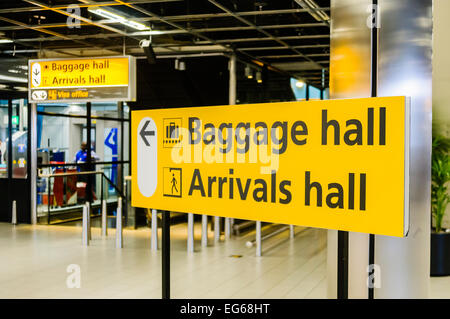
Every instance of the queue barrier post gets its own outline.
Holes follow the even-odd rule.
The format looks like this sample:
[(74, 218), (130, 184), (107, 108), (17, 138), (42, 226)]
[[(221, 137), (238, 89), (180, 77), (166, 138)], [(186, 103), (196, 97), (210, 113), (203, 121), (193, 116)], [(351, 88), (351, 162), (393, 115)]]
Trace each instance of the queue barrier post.
[(117, 211), (116, 218), (116, 248), (123, 248), (123, 244), (122, 221), (122, 199), (120, 196), (118, 199)]
[(88, 211), (87, 202), (84, 206), (83, 204), (83, 210), (82, 229), (82, 245), (84, 246), (88, 246), (89, 244), (88, 225)]
[(214, 242), (217, 243), (220, 241), (220, 218), (219, 216), (215, 216), (214, 219)]
[(187, 248), (188, 252), (194, 252), (194, 214), (192, 213), (188, 213), (188, 231)]
[(107, 236), (107, 205), (106, 200), (102, 200), (102, 232), (102, 236)]
[(158, 224), (157, 211), (156, 209), (152, 209), (151, 212), (151, 250), (153, 251), (157, 251), (158, 249)]
[(12, 203), (12, 223), (13, 225), (17, 225), (17, 207), (15, 199)]
[(208, 243), (208, 216), (206, 215), (202, 215), (202, 229), (201, 246), (203, 247), (207, 247)]

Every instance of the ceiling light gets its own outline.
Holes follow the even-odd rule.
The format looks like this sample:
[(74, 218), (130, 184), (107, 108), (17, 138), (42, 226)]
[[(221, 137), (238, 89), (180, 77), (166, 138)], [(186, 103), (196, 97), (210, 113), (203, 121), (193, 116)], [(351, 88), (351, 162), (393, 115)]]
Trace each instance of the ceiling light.
[(297, 81), (296, 83), (296, 87), (299, 88), (305, 87), (304, 86), (305, 83), (302, 81)]
[(141, 31), (150, 29), (149, 27), (141, 23), (134, 21), (128, 19), (120, 15), (104, 9), (96, 7), (92, 7), (88, 8), (89, 13), (90, 12), (96, 14), (100, 16), (108, 19), (112, 21), (112, 22), (116, 22), (127, 26)]
[(17, 67), (19, 68), (26, 71), (28, 70), (28, 66), (26, 65), (21, 65)]
[(253, 72), (251, 68), (249, 68), (251, 67), (247, 65), (245, 68), (245, 75), (248, 79), (252, 79), (253, 77)]
[(21, 71), (14, 69), (9, 69), (8, 72), (17, 74), (18, 73)]
[(13, 41), (9, 39), (0, 39), (0, 43), (12, 43)]
[(0, 84), (0, 89), (4, 89), (8, 87), (8, 86), (4, 84)]
[(15, 89), (19, 91), (28, 91), (28, 88), (26, 87), (12, 87)]
[(257, 83), (262, 83), (262, 75), (260, 71), (257, 71), (256, 74), (256, 79)]
[(21, 83), (28, 83), (28, 79), (27, 78), (23, 78), (12, 76), (4, 75), (0, 74), (0, 81), (18, 82)]

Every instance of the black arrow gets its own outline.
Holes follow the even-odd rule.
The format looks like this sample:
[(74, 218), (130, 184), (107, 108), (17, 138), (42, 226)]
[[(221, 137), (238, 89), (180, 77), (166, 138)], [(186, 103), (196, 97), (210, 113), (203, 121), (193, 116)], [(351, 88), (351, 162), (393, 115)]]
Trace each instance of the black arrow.
[(150, 122), (150, 120), (147, 120), (140, 132), (140, 135), (142, 139), (146, 145), (146, 146), (150, 146), (150, 144), (147, 139), (146, 136), (155, 136), (155, 132), (153, 131), (146, 131), (146, 129)]
[(37, 75), (36, 76), (40, 74), (41, 73), (37, 70), (36, 69), (33, 73), (35, 74), (33, 75)]

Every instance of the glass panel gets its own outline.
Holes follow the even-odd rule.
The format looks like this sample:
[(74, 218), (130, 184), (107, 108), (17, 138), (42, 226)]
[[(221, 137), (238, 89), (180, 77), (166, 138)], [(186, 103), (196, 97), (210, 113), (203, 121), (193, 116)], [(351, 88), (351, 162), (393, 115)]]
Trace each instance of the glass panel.
[(86, 105), (83, 103), (49, 103), (45, 104), (38, 104), (38, 111), (43, 112), (44, 112), (73, 115), (86, 115)]
[(119, 118), (120, 116), (118, 112), (118, 104), (115, 102), (94, 102), (96, 103), (92, 103), (92, 111), (91, 109), (92, 116), (97, 116), (113, 118)]
[(317, 88), (312, 86), (309, 86), (309, 99), (312, 100), (320, 100), (320, 89)]
[(12, 140), (13, 144), (12, 147), (13, 150), (12, 155), (12, 165), (13, 171), (12, 178), (27, 178), (27, 172), (28, 158), (27, 154), (28, 130), (27, 107), (26, 101), (23, 99), (18, 100), (13, 100), (12, 103)]
[(0, 178), (8, 178), (7, 151), (8, 127), (8, 100), (0, 100)]

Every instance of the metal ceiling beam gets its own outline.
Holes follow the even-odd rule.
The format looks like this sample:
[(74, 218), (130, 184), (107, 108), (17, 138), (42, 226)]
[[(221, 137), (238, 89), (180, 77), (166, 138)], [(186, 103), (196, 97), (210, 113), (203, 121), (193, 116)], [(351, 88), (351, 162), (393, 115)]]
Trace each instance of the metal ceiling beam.
[[(198, 19), (196, 20), (215, 18), (220, 18), (231, 17), (230, 13), (223, 12), (219, 13), (194, 14), (183, 15), (169, 16), (165, 17), (170, 21), (180, 21), (193, 20)], [(309, 11), (305, 9), (282, 9), (280, 10), (269, 10), (247, 11), (235, 12), (236, 15), (241, 16), (249, 16), (272, 15), (284, 14), (299, 13), (306, 13)], [(147, 17), (143, 18), (139, 18), (135, 21), (156, 21), (158, 20), (151, 17)], [(320, 10), (327, 11), (331, 9), (328, 7), (324, 7)]]
[[(47, 34), (49, 34), (59, 39), (68, 40), (73, 41), (79, 44), (83, 44), (84, 45), (97, 47), (87, 42), (79, 40), (71, 39), (65, 35), (52, 31), (48, 30), (35, 28), (31, 27), (24, 23), (15, 20), (0, 16), (0, 21), (2, 21), (16, 25), (21, 26), (21, 27), (26, 29), (38, 31)], [(16, 42), (20, 44), (26, 45), (19, 39), (12, 39)]]
[(223, 11), (228, 13), (238, 20), (245, 24), (246, 24), (252, 27), (256, 30), (263, 34), (270, 39), (275, 41), (296, 53), (298, 56), (318, 65), (318, 66), (322, 67), (322, 66), (318, 64), (312, 59), (306, 56), (300, 51), (299, 50), (294, 48), (280, 38), (275, 36), (249, 21), (242, 17), (237, 15), (232, 11), (227, 8), (216, 1), (214, 0), (207, 0), (211, 3)]
[[(198, 32), (221, 32), (249, 30), (253, 30), (254, 28), (250, 26), (237, 26), (235, 27), (224, 27), (208, 28), (204, 28), (185, 30), (178, 29), (174, 30), (158, 30), (158, 32), (153, 35), (173, 34), (177, 34), (188, 33), (191, 31)], [(259, 26), (263, 29), (270, 29), (293, 28), (313, 28), (322, 26), (326, 27), (326, 24), (322, 23), (299, 23), (297, 24), (271, 25)], [(67, 27), (66, 23), (50, 23), (48, 24), (31, 25), (36, 28), (56, 28)], [(1, 26), (0, 31), (4, 31), (17, 30), (21, 28), (17, 26)], [(108, 20), (99, 20), (94, 22), (105, 25), (108, 24), (116, 24), (119, 23), (114, 21)], [(79, 25), (89, 25), (89, 23), (82, 23)], [(137, 19), (133, 19), (133, 21), (137, 21)]]
[[(15, 13), (35, 11), (44, 11), (54, 9), (66, 9), (71, 6), (76, 5), (80, 7), (80, 8), (93, 7), (93, 6), (100, 7), (117, 6), (121, 5), (114, 1), (108, 1), (106, 2), (102, 2), (94, 4), (79, 4), (79, 3), (59, 5), (47, 6), (49, 8), (37, 7), (34, 6), (32, 7), (8, 8), (4, 9), (0, 9), (0, 14), (9, 13)], [(132, 0), (127, 3), (134, 4), (160, 3), (163, 2), (178, 2), (184, 0)]]
[[(256, 47), (238, 48), (242, 51), (255, 51), (274, 50), (286, 50), (286, 47), (282, 46), (270, 46), (268, 47)], [(323, 48), (327, 48), (331, 46), (328, 44), (314, 44), (312, 45), (307, 45), (291, 46), (298, 49), (306, 49)]]
[[(232, 43), (242, 42), (263, 41), (273, 41), (273, 39), (265, 37), (255, 37), (253, 38), (242, 38), (230, 39), (216, 40), (216, 43)], [(302, 36), (284, 36), (278, 37), (278, 39), (283, 40), (290, 40), (311, 39), (328, 39), (330, 35), (304, 35)], [(203, 44), (202, 40), (197, 42), (199, 44)]]
[(45, 4), (35, 0), (21, 0), (23, 1), (48, 10), (67, 16), (101, 28), (120, 34), (124, 36), (128, 36), (126, 32), (113, 27), (108, 26), (101, 23), (96, 22), (89, 19), (76, 14), (70, 13), (61, 9), (59, 9), (53, 8)]

